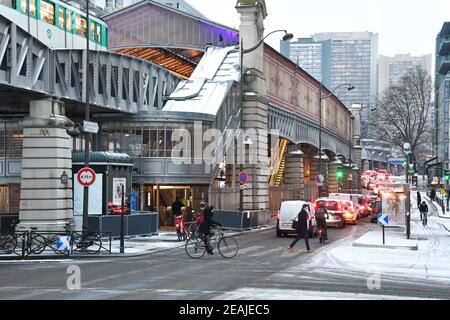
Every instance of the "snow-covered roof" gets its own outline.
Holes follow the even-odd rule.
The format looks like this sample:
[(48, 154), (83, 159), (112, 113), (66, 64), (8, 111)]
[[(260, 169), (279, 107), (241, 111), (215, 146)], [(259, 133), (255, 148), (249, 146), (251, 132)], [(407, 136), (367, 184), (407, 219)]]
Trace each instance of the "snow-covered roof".
[(240, 81), (240, 71), (239, 50), (234, 47), (208, 47), (202, 59), (189, 79), (185, 81), (181, 81), (176, 89), (170, 96), (162, 111), (181, 112), (192, 112), (216, 115), (234, 83)]

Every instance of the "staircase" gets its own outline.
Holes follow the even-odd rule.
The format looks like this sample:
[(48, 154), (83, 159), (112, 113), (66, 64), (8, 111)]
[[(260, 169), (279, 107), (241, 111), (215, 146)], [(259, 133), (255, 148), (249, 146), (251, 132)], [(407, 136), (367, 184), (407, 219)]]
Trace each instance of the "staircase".
[(279, 142), (278, 154), (275, 155), (275, 161), (271, 169), (271, 170), (269, 178), (269, 186), (273, 186), (277, 187), (281, 186), (282, 182), (283, 182), (284, 172), (286, 164), (286, 153), (288, 145), (288, 141), (282, 138)]

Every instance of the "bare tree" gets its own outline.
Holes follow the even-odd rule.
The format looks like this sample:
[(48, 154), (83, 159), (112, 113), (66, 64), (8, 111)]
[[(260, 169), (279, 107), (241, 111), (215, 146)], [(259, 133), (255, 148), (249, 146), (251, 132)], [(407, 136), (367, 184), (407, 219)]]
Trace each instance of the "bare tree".
[(431, 148), (432, 139), (431, 108), (431, 102), (433, 87), (431, 77), (428, 73), (421, 68), (414, 68), (400, 79), (396, 84), (392, 85), (384, 92), (382, 97), (378, 100), (377, 115), (374, 124), (379, 139), (389, 143), (400, 148), (407, 142), (411, 144), (413, 161), (420, 158), (419, 153)]

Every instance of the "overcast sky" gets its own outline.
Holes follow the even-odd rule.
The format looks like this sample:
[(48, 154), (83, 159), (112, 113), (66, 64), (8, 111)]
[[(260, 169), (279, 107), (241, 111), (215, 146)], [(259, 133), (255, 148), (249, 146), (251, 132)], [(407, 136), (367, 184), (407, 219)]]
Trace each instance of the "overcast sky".
[[(294, 0), (265, 0), (268, 8), (268, 16), (265, 21), (265, 27), (267, 32), (278, 29), (286, 29), (296, 37), (306, 37), (318, 32), (371, 31), (379, 34), (379, 54), (392, 55), (399, 53), (409, 53), (416, 55), (434, 53), (436, 36), (441, 29), (444, 21), (450, 21), (450, 0)], [(239, 16), (235, 9), (236, 0), (188, 0), (186, 1), (212, 20), (235, 28), (239, 27)], [(279, 51), (279, 37), (275, 34), (266, 41)]]

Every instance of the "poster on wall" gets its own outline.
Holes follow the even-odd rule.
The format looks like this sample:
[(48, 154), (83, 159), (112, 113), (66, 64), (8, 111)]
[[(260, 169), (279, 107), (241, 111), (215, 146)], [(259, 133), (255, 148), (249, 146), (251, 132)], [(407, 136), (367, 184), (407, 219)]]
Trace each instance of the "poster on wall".
[(122, 204), (122, 185), (124, 188), (125, 194), (126, 192), (126, 178), (113, 178), (113, 190), (112, 188), (113, 193), (113, 197), (112, 201), (114, 206), (121, 206)]
[(382, 208), (383, 214), (387, 214), (389, 218), (389, 225), (400, 226), (405, 226), (406, 206), (406, 197), (404, 193), (400, 192), (387, 192), (382, 194)]
[[(88, 211), (89, 215), (102, 215), (103, 211), (103, 174), (97, 174), (96, 179), (93, 185), (89, 187), (89, 202)], [(74, 187), (74, 216), (83, 216), (83, 199), (84, 187), (79, 183), (77, 179), (76, 174), (73, 175)]]

